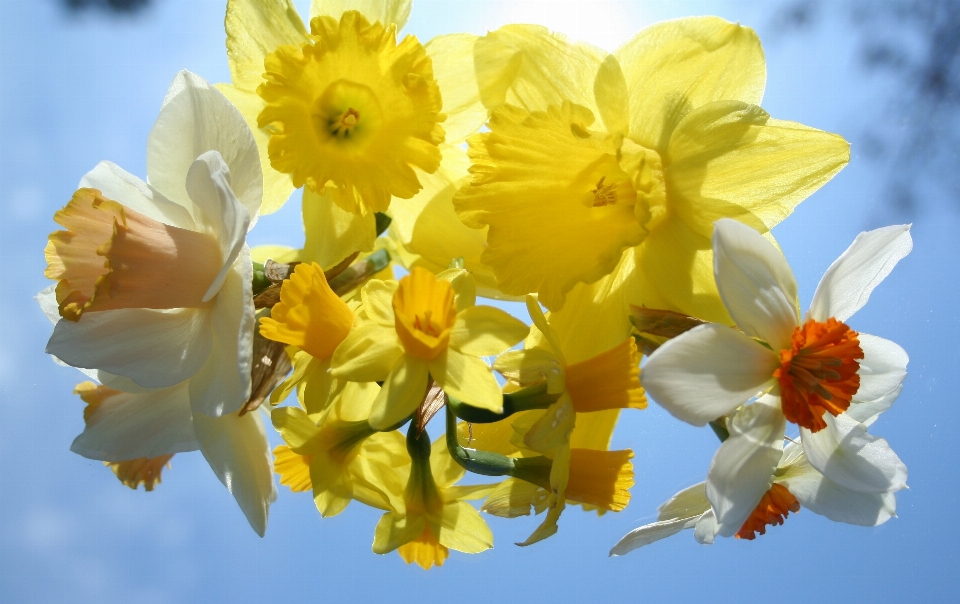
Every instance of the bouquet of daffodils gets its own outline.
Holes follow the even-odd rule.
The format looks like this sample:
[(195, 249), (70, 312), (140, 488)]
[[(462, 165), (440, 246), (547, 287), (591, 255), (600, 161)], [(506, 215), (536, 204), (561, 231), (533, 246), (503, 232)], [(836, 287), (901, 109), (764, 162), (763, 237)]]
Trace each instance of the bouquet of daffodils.
[[(720, 536), (752, 539), (803, 506), (834, 521), (874, 527), (895, 515), (895, 492), (906, 486), (907, 467), (869, 425), (898, 398), (906, 374), (907, 354), (891, 341), (856, 331), (851, 318), (912, 245), (906, 224), (862, 233), (825, 274), (805, 315), (799, 308), (796, 279), (769, 231), (849, 162), (849, 146), (841, 136), (770, 116), (759, 106), (765, 83), (764, 51), (753, 30), (711, 16), (664, 22), (641, 31), (612, 55), (536, 25), (510, 24), (484, 36), (449, 33), (423, 43), (401, 31), (411, 10), (409, 0), (314, 0), (308, 27), (288, 0), (227, 0), (225, 24), (232, 82), (213, 85), (187, 70), (176, 75), (149, 136), (146, 181), (107, 161), (96, 165), (54, 220), (63, 228), (50, 235), (45, 251), (50, 285), (37, 298), (54, 327), (45, 351), (91, 378), (77, 385), (86, 424), (71, 450), (107, 465), (126, 486), (153, 490), (173, 455), (199, 450), (261, 537), (277, 493), (274, 474), (293, 492), (311, 492), (321, 517), (338, 516), (353, 500), (385, 512), (374, 530), (373, 550), (428, 568), (444, 564), (450, 549), (475, 554), (494, 545), (482, 512), (508, 518), (542, 514), (523, 547), (553, 536), (568, 504), (601, 514), (626, 508), (634, 480), (631, 450), (608, 450), (619, 414), (642, 411), (650, 398), (683, 422), (712, 428), (721, 442), (703, 481), (680, 492), (660, 507), (657, 521), (628, 533), (610, 552), (616, 556), (692, 527), (700, 544)], [(302, 190), (304, 247), (247, 247), (246, 236), (260, 218), (280, 209), (296, 188)], [(531, 325), (477, 298), (525, 301)], [(286, 444), (269, 448), (266, 420)]]

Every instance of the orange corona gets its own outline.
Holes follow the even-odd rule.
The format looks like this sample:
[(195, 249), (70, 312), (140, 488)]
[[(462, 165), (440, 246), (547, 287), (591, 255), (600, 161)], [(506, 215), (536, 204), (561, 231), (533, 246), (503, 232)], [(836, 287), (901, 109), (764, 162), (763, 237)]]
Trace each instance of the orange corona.
[(864, 356), (858, 340), (858, 333), (833, 317), (824, 322), (810, 320), (794, 330), (791, 348), (780, 351), (781, 366), (773, 373), (780, 385), (783, 413), (788, 420), (812, 431), (816, 432), (826, 427), (823, 413), (828, 412), (835, 416), (846, 410), (860, 386), (859, 361)]
[(800, 504), (794, 495), (790, 493), (788, 489), (779, 484), (773, 484), (771, 488), (765, 493), (756, 507), (741, 528), (736, 534), (736, 538), (752, 540), (756, 537), (756, 533), (764, 535), (766, 525), (782, 525), (790, 512), (797, 513), (800, 509)]

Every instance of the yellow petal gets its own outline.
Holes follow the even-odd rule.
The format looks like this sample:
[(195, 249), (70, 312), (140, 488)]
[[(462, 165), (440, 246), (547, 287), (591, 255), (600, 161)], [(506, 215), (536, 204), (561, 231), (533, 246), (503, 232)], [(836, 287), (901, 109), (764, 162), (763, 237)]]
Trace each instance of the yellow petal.
[(753, 30), (715, 17), (693, 17), (660, 23), (643, 30), (615, 53), (623, 70), (630, 99), (630, 137), (647, 148), (664, 151), (671, 132), (683, 116), (692, 109), (713, 101), (730, 99), (759, 104), (762, 97), (766, 75), (763, 51), (758, 38)]
[(471, 34), (448, 34), (434, 37), (424, 46), (433, 63), (434, 76), (440, 88), (443, 102), (443, 111), (447, 117), (444, 123), (446, 134), (446, 143), (458, 145), (471, 135), (479, 130), (487, 118), (487, 110), (480, 101), (480, 95), (474, 68), (474, 46), (479, 37)]
[(446, 488), (460, 480), (465, 475), (465, 469), (458, 463), (454, 460), (447, 450), (446, 439), (445, 434), (434, 441), (431, 446), (430, 465), (431, 471), (434, 481), (438, 488), (443, 492)]
[(552, 492), (548, 496), (548, 503), (547, 514), (543, 521), (529, 538), (518, 545), (527, 546), (547, 538), (555, 534), (558, 529), (557, 523), (566, 505), (565, 495), (570, 458), (570, 447), (561, 447), (555, 456), (551, 468), (550, 480)]
[(447, 502), (458, 500), (475, 500), (483, 498), (490, 494), (497, 485), (495, 484), (481, 484), (477, 485), (465, 485), (449, 487), (442, 489), (442, 498)]
[(499, 413), (503, 411), (503, 402), (500, 388), (491, 370), (485, 362), (475, 356), (464, 354), (452, 348), (447, 348), (446, 353), (437, 357), (429, 363), (429, 370), (432, 377), (445, 392), (469, 405)]
[(393, 327), (395, 323), (395, 317), (393, 307), (393, 298), (397, 290), (398, 285), (397, 281), (371, 280), (361, 289), (361, 300), (363, 310), (367, 318), (385, 327)]
[(412, 414), (422, 402), (427, 391), (429, 370), (425, 361), (410, 355), (402, 355), (397, 361), (384, 382), (380, 392), (374, 403), (369, 420), (371, 427), (381, 430), (394, 426)]
[(122, 484), (134, 490), (138, 488), (140, 484), (144, 485), (145, 491), (152, 491), (156, 484), (161, 483), (161, 474), (164, 467), (170, 468), (169, 460), (174, 456), (170, 454), (152, 458), (142, 458), (119, 462), (103, 462), (105, 466), (109, 467)]
[(293, 452), (303, 455), (313, 454), (320, 443), (314, 439), (320, 434), (320, 429), (310, 420), (305, 411), (296, 407), (279, 407), (272, 410), (271, 419), (274, 427), (281, 435), (286, 443)]
[(313, 372), (313, 365), (317, 360), (307, 353), (302, 351), (295, 352), (292, 362), (293, 368), (292, 373), (275, 388), (271, 394), (270, 399), (271, 404), (275, 405), (284, 401), (298, 384), (302, 382), (307, 374)]
[(618, 165), (616, 140), (586, 130), (594, 117), (584, 108), (567, 104), (533, 115), (509, 105), (495, 111), (489, 124), (491, 132), (470, 138), (473, 181), (454, 196), (454, 205), (463, 223), (474, 228), (488, 227), (488, 246), (481, 259), (495, 271), (501, 291), (516, 296), (538, 291), (542, 303), (552, 310), (562, 306), (565, 294), (578, 282), (593, 282), (613, 270), (624, 249), (641, 243), (645, 231), (633, 215), (636, 195), (629, 176)]
[(450, 337), (450, 346), (466, 354), (479, 357), (498, 354), (522, 341), (529, 331), (529, 327), (518, 319), (499, 309), (487, 306), (474, 306), (459, 312)]
[(288, 446), (280, 445), (274, 449), (274, 471), (280, 475), (280, 484), (288, 486), (293, 492), (301, 492), (312, 489), (312, 484), (310, 478), (310, 457), (294, 453)]
[(481, 99), (486, 107), (493, 109), (505, 103), (516, 105), (529, 111), (546, 110), (549, 105), (559, 104), (567, 100), (594, 110), (593, 93), (594, 78), (605, 53), (587, 45), (571, 43), (562, 34), (551, 32), (542, 26), (522, 24), (510, 24), (488, 34), (476, 42), (474, 59)]
[(264, 58), (283, 44), (300, 44), (306, 40), (306, 30), (291, 0), (228, 0), (225, 23), (228, 60), (234, 86), (244, 91), (253, 92), (261, 82), (264, 69)]
[(371, 321), (367, 321), (355, 326), (334, 353), (331, 363), (333, 376), (356, 382), (370, 382), (381, 381), (385, 379), (397, 361), (404, 353), (393, 328), (385, 327)]
[(453, 288), (454, 292), (454, 305), (458, 313), (472, 307), (476, 304), (476, 286), (475, 281), (471, 273), (465, 269), (451, 268), (437, 273), (437, 279), (449, 282)]
[(566, 388), (563, 366), (559, 359), (551, 352), (541, 349), (532, 349), (528, 349), (509, 351), (498, 356), (493, 363), (493, 368), (513, 383), (523, 387), (546, 381), (548, 392), (553, 393), (560, 393)]
[(293, 247), (281, 245), (268, 244), (254, 247), (250, 249), (251, 260), (261, 264), (265, 263), (268, 259), (272, 259), (277, 262), (286, 263), (299, 262), (301, 250)]
[(634, 484), (633, 465), (628, 461), (634, 456), (631, 450), (613, 451), (601, 451), (575, 448), (571, 450), (569, 477), (565, 493), (566, 499), (612, 511), (621, 511), (629, 503), (630, 495), (628, 491)]
[(470, 504), (460, 501), (443, 505), (443, 510), (438, 539), (441, 544), (451, 549), (466, 553), (478, 553), (493, 547), (493, 535), (486, 523), (477, 511)]
[[(271, 167), (268, 151), (268, 146), (270, 135), (265, 129), (258, 128), (257, 117), (264, 107), (264, 102), (255, 92), (242, 90), (235, 86), (227, 84), (217, 84), (216, 87), (240, 112), (250, 128), (257, 145), (263, 177), (263, 201), (261, 207), (261, 215), (266, 215), (277, 211), (286, 203), (294, 189), (293, 183), (289, 175), (280, 172)], [(263, 64), (261, 58), (258, 79), (263, 70)]]
[(841, 136), (810, 128), (797, 123), (771, 119), (761, 108), (736, 101), (723, 101), (706, 105), (691, 112), (679, 123), (670, 140), (667, 155), (669, 166), (666, 172), (671, 194), (670, 204), (685, 221), (705, 237), (712, 237), (713, 222), (724, 217), (735, 218), (761, 231), (771, 228), (787, 217), (799, 203), (832, 178), (849, 161), (849, 145)]
[(594, 84), (594, 90), (598, 112), (607, 132), (626, 135), (629, 129), (630, 109), (628, 93), (625, 78), (619, 63), (613, 54), (605, 58), (597, 74)]
[(630, 333), (632, 328), (629, 318), (629, 306), (627, 294), (631, 291), (630, 282), (635, 281), (633, 260), (634, 250), (627, 250), (614, 271), (593, 284), (580, 284), (572, 289), (563, 308), (550, 313), (550, 323), (568, 364), (577, 363), (594, 357), (623, 341)]
[(531, 483), (513, 478), (509, 478), (495, 488), (490, 494), (482, 506), (481, 511), (500, 517), (507, 518), (530, 515), (531, 507), (539, 514), (546, 506), (547, 494), (546, 490)]
[(684, 222), (674, 217), (668, 217), (648, 237), (641, 246), (634, 251), (633, 258), (624, 258), (625, 270), (629, 269), (633, 275), (626, 278), (630, 281), (627, 302), (640, 306), (679, 312), (708, 321), (726, 324), (732, 323), (716, 288), (713, 271), (713, 257), (711, 240), (695, 231)]
[(524, 443), (531, 449), (550, 457), (554, 456), (559, 449), (569, 446), (571, 434), (577, 421), (577, 416), (569, 396), (565, 394), (551, 406), (529, 430), (524, 437)]
[(358, 11), (362, 14), (371, 22), (380, 21), (383, 25), (396, 24), (397, 30), (402, 29), (408, 20), (411, 10), (412, 0), (312, 0), (309, 17), (328, 16), (338, 20), (345, 11), (354, 10)]
[(319, 194), (306, 187), (303, 192), (303, 204), (302, 208), (305, 237), (301, 258), (302, 262), (316, 262), (325, 270), (329, 270), (357, 251), (368, 252), (372, 250), (376, 236), (375, 214), (371, 213), (360, 215), (345, 211), (334, 202), (329, 193)]
[(380, 554), (386, 554), (405, 544), (417, 539), (423, 532), (427, 519), (422, 515), (416, 515), (412, 517), (397, 513), (391, 512), (382, 516), (376, 527), (373, 545), (373, 552)]
[(461, 445), (468, 448), (473, 448), (509, 456), (516, 456), (520, 451), (516, 445), (510, 442), (514, 435), (511, 418), (503, 421), (485, 424), (472, 424), (462, 423), (458, 424), (458, 438)]

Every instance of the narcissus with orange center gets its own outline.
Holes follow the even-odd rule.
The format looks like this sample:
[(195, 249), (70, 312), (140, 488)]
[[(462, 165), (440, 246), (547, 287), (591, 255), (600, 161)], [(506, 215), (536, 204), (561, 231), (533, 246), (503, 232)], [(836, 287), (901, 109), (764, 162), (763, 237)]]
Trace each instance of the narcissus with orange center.
[(846, 410), (860, 386), (859, 361), (865, 357), (859, 344), (858, 333), (833, 317), (824, 322), (810, 320), (795, 329), (792, 337), (791, 348), (780, 351), (781, 366), (773, 373), (780, 385), (783, 413), (788, 420), (815, 432), (827, 427), (823, 415), (828, 412), (835, 417)]
[(65, 320), (78, 321), (83, 313), (124, 308), (172, 309), (177, 308), (199, 308), (206, 304), (205, 295), (221, 269), (223, 258), (219, 243), (214, 236), (166, 225), (104, 197), (98, 189), (84, 188), (77, 190), (67, 206), (55, 214), (54, 221), (68, 229), (50, 234), (45, 251), (47, 266), (44, 276), (58, 281), (56, 295), (61, 315)]
[(765, 493), (756, 507), (735, 536), (739, 539), (753, 540), (757, 533), (764, 535), (766, 525), (782, 525), (790, 512), (797, 513), (800, 509), (800, 504), (794, 495), (785, 487), (779, 484), (773, 484), (771, 488)]

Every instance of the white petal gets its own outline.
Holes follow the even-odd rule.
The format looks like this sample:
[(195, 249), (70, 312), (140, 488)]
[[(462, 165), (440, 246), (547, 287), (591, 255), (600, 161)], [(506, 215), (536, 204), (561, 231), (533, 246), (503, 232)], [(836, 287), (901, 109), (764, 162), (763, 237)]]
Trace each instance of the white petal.
[(851, 245), (828, 269), (821, 280), (815, 293), (808, 316), (818, 321), (826, 321), (830, 316), (844, 322), (865, 304), (873, 290), (892, 270), (896, 263), (912, 251), (912, 239), (909, 233), (910, 225), (894, 225), (859, 234)]
[(885, 522), (895, 515), (895, 496), (891, 493), (861, 493), (844, 488), (826, 478), (810, 465), (806, 459), (801, 457), (788, 468), (783, 476), (775, 481), (786, 487), (797, 499), (802, 506), (833, 521), (865, 526), (875, 526)]
[[(218, 151), (229, 167), (232, 178), (232, 188), (240, 202), (248, 211), (252, 225), (257, 222), (263, 193), (263, 183), (258, 150), (251, 131), (238, 110), (216, 89), (196, 74), (183, 70), (176, 76), (169, 89), (158, 117), (149, 135), (147, 155), (147, 173), (150, 184), (172, 201), (190, 208), (191, 204), (185, 187), (188, 171), (195, 160), (208, 151)], [(190, 212), (197, 218), (194, 207)]]
[(209, 311), (193, 309), (157, 310), (145, 309), (120, 309), (87, 313), (77, 322), (62, 320), (57, 323), (45, 351), (58, 357), (71, 366), (103, 370), (132, 379), (136, 384), (148, 388), (162, 388), (177, 384), (193, 376), (206, 361), (212, 347), (212, 329)]
[(803, 447), (810, 464), (828, 478), (839, 485), (858, 492), (871, 493), (894, 492), (906, 487), (907, 468), (884, 439), (868, 434), (865, 426), (845, 414), (835, 417), (825, 413), (827, 427), (815, 433), (804, 428), (800, 429)]
[(689, 518), (701, 515), (711, 508), (706, 496), (705, 481), (684, 489), (676, 494), (658, 508), (658, 521), (664, 521), (682, 518)]
[(896, 388), (885, 396), (873, 401), (851, 405), (843, 414), (869, 427), (876, 421), (881, 413), (887, 410), (896, 401), (903, 389), (902, 384)]
[(780, 252), (751, 227), (732, 219), (722, 219), (715, 222), (713, 235), (714, 267), (716, 283), (723, 302), (737, 326), (747, 334), (764, 340), (775, 350), (789, 348), (792, 334), (799, 321), (799, 311), (796, 282), (789, 266)]
[(713, 544), (718, 531), (718, 527), (714, 511), (710, 509), (698, 520), (695, 526), (695, 531), (694, 536), (698, 543), (708, 545)]
[(262, 537), (266, 529), (269, 505), (277, 496), (273, 480), (272, 457), (259, 411), (242, 415), (232, 414), (214, 418), (197, 413), (194, 418), (195, 431), (202, 453), (220, 480), (234, 497), (253, 529)]
[(689, 519), (683, 518), (665, 521), (660, 521), (634, 529), (619, 540), (609, 553), (610, 557), (623, 555), (638, 548), (673, 535), (688, 527)]
[(116, 462), (197, 450), (199, 446), (194, 434), (192, 417), (186, 383), (169, 388), (152, 390), (144, 394), (120, 393), (106, 398), (89, 418), (84, 431), (73, 442), (70, 450), (88, 458)]
[(773, 384), (773, 371), (779, 366), (778, 356), (744, 334), (724, 326), (710, 324), (697, 327), (667, 342), (655, 352), (641, 370), (641, 380), (648, 394), (678, 419), (700, 426), (730, 412)]
[(888, 340), (867, 334), (860, 333), (858, 338), (865, 357), (860, 362), (860, 387), (852, 399), (858, 403), (875, 401), (885, 397), (891, 392), (901, 386), (906, 376), (906, 369), (909, 359), (907, 353), (897, 344)]
[(720, 446), (711, 463), (706, 482), (706, 494), (717, 517), (718, 535), (731, 536), (739, 530), (773, 482), (774, 473), (782, 454), (785, 419), (780, 410), (767, 405), (753, 404), (745, 407), (739, 411), (730, 424), (730, 437)]
[(212, 319), (212, 346), (207, 361), (190, 381), (190, 397), (194, 411), (215, 417), (237, 411), (250, 397), (254, 330), (256, 321), (250, 285), (252, 278), (252, 267), (248, 250), (245, 245), (240, 256), (228, 275), (209, 312)]
[(121, 203), (125, 206), (150, 218), (169, 225), (190, 230), (197, 230), (193, 218), (186, 208), (169, 200), (140, 179), (112, 163), (103, 161), (81, 179), (80, 186), (97, 189), (107, 198)]
[(207, 290), (202, 301), (207, 302), (217, 294), (245, 244), (245, 239), (250, 221), (250, 215), (246, 208), (240, 204), (230, 186), (231, 176), (227, 165), (217, 151), (211, 151), (201, 155), (191, 166), (187, 178), (187, 192), (199, 211), (197, 218), (217, 239), (220, 245), (223, 261), (222, 268)]

